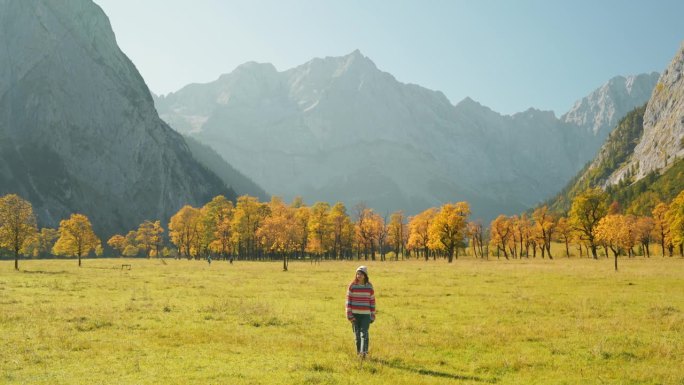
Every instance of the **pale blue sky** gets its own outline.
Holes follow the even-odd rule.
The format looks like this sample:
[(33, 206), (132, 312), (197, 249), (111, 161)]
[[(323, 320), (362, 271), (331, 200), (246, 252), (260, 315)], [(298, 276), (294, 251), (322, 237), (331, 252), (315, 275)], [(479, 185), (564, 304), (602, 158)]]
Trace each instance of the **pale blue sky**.
[(633, 1), (629, 0), (338, 0), (94, 0), (108, 15), (121, 48), (137, 66), (152, 92), (163, 94), (175, 91), (190, 83), (207, 83), (247, 61), (272, 62), (280, 72), (318, 57), (342, 56), (358, 49), (381, 69), (394, 75), (399, 81), (442, 91), (454, 105), (468, 96), (500, 113), (511, 114), (533, 107), (562, 114), (576, 101), (615, 76), (665, 70), (684, 38), (684, 0)]

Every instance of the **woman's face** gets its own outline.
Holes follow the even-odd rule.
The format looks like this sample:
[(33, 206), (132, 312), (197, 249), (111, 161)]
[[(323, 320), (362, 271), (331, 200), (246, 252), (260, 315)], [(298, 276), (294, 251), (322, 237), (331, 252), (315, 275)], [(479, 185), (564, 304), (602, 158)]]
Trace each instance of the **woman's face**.
[(365, 276), (361, 271), (357, 271), (356, 274), (356, 280), (359, 282), (364, 282), (365, 284)]

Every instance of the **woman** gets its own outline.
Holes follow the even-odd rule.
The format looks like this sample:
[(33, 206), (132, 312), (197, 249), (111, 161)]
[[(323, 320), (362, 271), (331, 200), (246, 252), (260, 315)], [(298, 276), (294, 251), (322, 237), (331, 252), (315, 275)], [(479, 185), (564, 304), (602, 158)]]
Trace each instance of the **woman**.
[(356, 270), (356, 275), (354, 281), (349, 285), (346, 296), (346, 312), (347, 318), (352, 324), (353, 330), (355, 334), (357, 354), (364, 359), (368, 353), (369, 341), (369, 325), (375, 321), (375, 300), (373, 287), (369, 280), (366, 266), (359, 266)]

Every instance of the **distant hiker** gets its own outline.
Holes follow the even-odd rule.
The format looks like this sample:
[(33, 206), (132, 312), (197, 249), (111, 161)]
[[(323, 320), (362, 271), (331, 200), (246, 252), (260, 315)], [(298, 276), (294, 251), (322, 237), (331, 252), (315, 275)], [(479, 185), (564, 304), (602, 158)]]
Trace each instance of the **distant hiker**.
[(209, 265), (211, 265), (212, 259), (211, 254), (208, 254), (207, 259)]
[(366, 266), (359, 266), (356, 270), (355, 280), (351, 282), (348, 288), (346, 296), (346, 313), (347, 319), (351, 322), (355, 337), (357, 354), (361, 359), (365, 358), (368, 353), (369, 347), (369, 325), (375, 321), (375, 300), (373, 287), (369, 279)]

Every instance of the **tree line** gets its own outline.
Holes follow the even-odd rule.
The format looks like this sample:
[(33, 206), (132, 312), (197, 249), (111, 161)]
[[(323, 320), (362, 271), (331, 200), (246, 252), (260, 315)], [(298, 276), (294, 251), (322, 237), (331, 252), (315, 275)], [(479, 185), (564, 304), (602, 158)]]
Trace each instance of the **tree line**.
[(676, 248), (679, 255), (683, 257), (684, 239), (684, 191), (681, 191), (670, 203), (656, 202), (650, 215), (639, 215), (625, 214), (616, 201), (611, 201), (608, 193), (599, 188), (589, 188), (573, 198), (570, 210), (565, 215), (557, 216), (551, 213), (546, 205), (535, 209), (531, 219), (525, 214), (508, 217), (501, 215), (490, 224), (491, 237), (490, 244), (496, 248), (495, 254), (505, 258), (530, 255), (530, 250), (535, 257), (538, 249), (542, 257), (553, 258), (550, 246), (551, 241), (561, 242), (565, 247), (565, 256), (570, 257), (570, 245), (576, 245), (581, 258), (585, 253), (595, 259), (599, 257), (599, 250), (603, 250), (606, 258), (612, 252), (615, 262), (615, 270), (618, 270), (618, 255), (633, 257), (637, 252), (647, 257), (651, 257), (651, 245), (655, 243), (660, 245), (661, 254), (673, 256)]
[[(184, 206), (171, 217), (166, 230), (160, 221), (147, 220), (127, 233), (113, 235), (106, 243), (120, 256), (168, 257), (194, 259), (215, 258), (230, 260), (280, 260), (285, 271), (291, 259), (335, 259), (380, 260), (405, 258), (444, 259), (451, 262), (460, 255), (470, 254), (479, 258), (526, 258), (539, 256), (552, 259), (551, 242), (564, 243), (566, 256), (570, 257), (570, 245), (576, 246), (580, 254), (598, 258), (601, 249), (606, 257), (613, 252), (616, 270), (618, 255), (632, 256), (639, 252), (649, 257), (651, 243), (659, 243), (663, 254), (674, 255), (675, 248), (682, 255), (684, 240), (684, 190), (670, 203), (658, 202), (650, 216), (623, 215), (617, 202), (610, 203), (608, 195), (599, 188), (585, 190), (574, 198), (569, 213), (560, 216), (553, 214), (546, 205), (536, 209), (529, 215), (525, 213), (511, 216), (500, 215), (486, 227), (479, 221), (469, 221), (470, 209), (468, 202), (447, 203), (437, 208), (430, 208), (414, 216), (407, 217), (401, 210), (383, 216), (362, 204), (354, 206), (350, 214), (343, 203), (317, 202), (309, 207), (298, 197), (288, 204), (276, 196), (266, 203), (245, 194), (234, 202), (218, 195), (202, 207)], [(0, 197), (0, 247), (13, 254), (17, 270), (20, 255), (36, 256), (55, 255), (78, 258), (80, 267), (82, 258), (92, 253), (103, 255), (102, 241), (93, 232), (91, 223), (84, 214), (75, 214), (61, 221), (58, 229), (38, 228), (31, 204), (15, 194)]]

